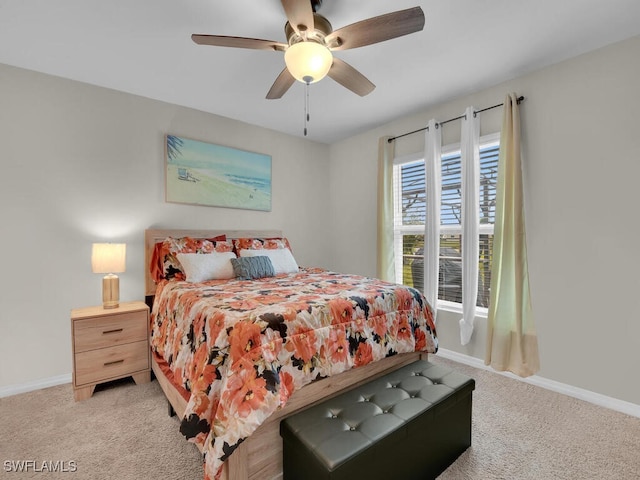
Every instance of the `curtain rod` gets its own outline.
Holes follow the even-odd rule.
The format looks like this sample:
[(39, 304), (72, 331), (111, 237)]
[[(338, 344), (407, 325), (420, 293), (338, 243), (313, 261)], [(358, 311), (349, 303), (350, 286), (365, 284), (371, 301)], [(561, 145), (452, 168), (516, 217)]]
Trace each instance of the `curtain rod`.
[[(389, 144), (390, 143), (395, 140), (399, 138), (407, 136), (412, 134), (421, 132), (429, 129), (428, 126), (416, 130), (393, 137), (392, 137), (387, 140)], [(447, 123), (467, 117), (465, 114), (460, 116), (436, 123), (436, 128), (440, 127)], [(479, 113), (499, 107), (504, 105), (504, 102), (499, 104), (495, 105), (478, 110), (474, 112), (474, 116)], [(525, 96), (521, 96), (517, 98), (517, 103), (520, 104), (524, 100)]]

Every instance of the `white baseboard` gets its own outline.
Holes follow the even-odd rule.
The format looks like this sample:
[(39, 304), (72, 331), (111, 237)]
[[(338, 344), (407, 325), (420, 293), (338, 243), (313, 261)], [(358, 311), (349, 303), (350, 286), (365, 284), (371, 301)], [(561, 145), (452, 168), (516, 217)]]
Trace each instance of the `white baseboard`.
[(437, 355), (464, 364), (477, 368), (489, 371), (514, 379), (582, 400), (629, 415), (640, 418), (640, 405), (635, 404), (600, 394), (535, 375), (529, 377), (523, 378), (509, 372), (498, 372), (487, 366), (480, 359), (463, 354), (450, 350), (439, 348)]
[(19, 394), (50, 387), (68, 383), (71, 383), (72, 379), (71, 373), (29, 382), (21, 384), (11, 385), (3, 387), (0, 387), (0, 398)]

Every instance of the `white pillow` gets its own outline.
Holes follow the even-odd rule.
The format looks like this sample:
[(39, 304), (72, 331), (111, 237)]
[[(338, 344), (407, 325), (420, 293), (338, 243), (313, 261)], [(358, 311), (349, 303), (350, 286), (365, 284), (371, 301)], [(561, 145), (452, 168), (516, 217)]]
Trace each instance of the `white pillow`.
[(266, 256), (270, 258), (274, 268), (275, 274), (290, 273), (297, 273), (299, 269), (298, 265), (290, 250), (286, 247), (281, 249), (272, 249), (252, 250), (244, 249), (240, 250), (240, 257), (247, 257)]
[(196, 283), (217, 279), (233, 279), (235, 275), (230, 259), (236, 257), (233, 252), (213, 252), (208, 254), (188, 253), (177, 253), (176, 255), (186, 275), (186, 281)]

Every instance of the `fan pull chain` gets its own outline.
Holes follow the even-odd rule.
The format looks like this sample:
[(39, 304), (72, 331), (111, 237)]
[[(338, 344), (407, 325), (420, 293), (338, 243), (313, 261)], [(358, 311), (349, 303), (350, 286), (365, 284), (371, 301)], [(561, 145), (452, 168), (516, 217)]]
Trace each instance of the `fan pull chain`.
[(304, 136), (307, 136), (308, 128), (307, 130), (307, 125), (310, 119), (309, 108), (309, 87), (310, 83), (309, 81), (305, 81), (305, 107), (304, 132)]

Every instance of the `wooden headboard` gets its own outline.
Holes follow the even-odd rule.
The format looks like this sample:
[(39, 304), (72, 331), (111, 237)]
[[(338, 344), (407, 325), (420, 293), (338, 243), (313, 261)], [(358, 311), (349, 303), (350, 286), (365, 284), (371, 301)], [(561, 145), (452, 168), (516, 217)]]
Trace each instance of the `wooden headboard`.
[(211, 238), (220, 235), (225, 234), (229, 239), (253, 237), (258, 238), (267, 238), (282, 237), (282, 231), (278, 230), (210, 230), (196, 229), (192, 230), (186, 229), (147, 229), (145, 232), (145, 263), (144, 267), (145, 277), (145, 296), (151, 296), (155, 295), (156, 285), (150, 274), (150, 264), (151, 258), (155, 244), (162, 241), (168, 237), (176, 237)]

